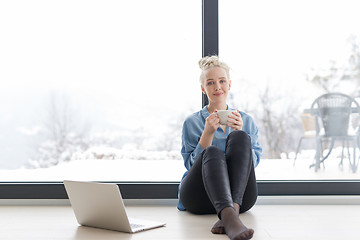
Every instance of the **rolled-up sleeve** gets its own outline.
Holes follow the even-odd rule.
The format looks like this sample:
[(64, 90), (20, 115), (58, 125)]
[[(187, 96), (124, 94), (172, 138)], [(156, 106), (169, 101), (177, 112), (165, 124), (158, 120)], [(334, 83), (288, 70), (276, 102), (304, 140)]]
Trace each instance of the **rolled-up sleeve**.
[(201, 135), (200, 136), (198, 132), (199, 132), (196, 128), (196, 124), (191, 124), (189, 120), (184, 122), (182, 132), (182, 146), (181, 153), (184, 160), (184, 164), (187, 170), (188, 169), (189, 170), (198, 156), (203, 150), (203, 149), (199, 143), (199, 142)]
[(259, 164), (261, 155), (262, 155), (262, 148), (258, 142), (257, 139), (257, 135), (252, 134), (250, 135), (252, 146), (252, 153), (254, 165), (255, 167)]
[(251, 139), (252, 149), (252, 153), (254, 165), (255, 167), (259, 164), (261, 155), (262, 155), (262, 148), (258, 141), (258, 128), (255, 123), (253, 119), (249, 116), (248, 128), (247, 130), (249, 135)]

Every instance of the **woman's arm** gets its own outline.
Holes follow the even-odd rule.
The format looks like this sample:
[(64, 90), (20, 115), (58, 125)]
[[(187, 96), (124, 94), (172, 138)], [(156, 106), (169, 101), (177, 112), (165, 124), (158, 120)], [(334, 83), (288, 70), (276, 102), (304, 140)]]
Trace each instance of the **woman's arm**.
[(201, 131), (199, 131), (198, 127), (193, 123), (189, 123), (189, 121), (185, 121), (183, 125), (182, 132), (182, 145), (181, 154), (184, 160), (184, 164), (186, 169), (189, 170), (190, 168), (193, 164), (198, 155), (203, 151), (203, 149), (199, 143), (199, 140), (201, 136)]
[(247, 130), (251, 139), (252, 148), (252, 152), (254, 164), (255, 167), (259, 164), (261, 155), (262, 155), (262, 148), (259, 142), (258, 141), (258, 128), (253, 119), (249, 116), (247, 116), (249, 119), (249, 123), (247, 127)]
[(254, 164), (255, 167), (259, 164), (261, 155), (262, 155), (262, 148), (258, 141), (258, 127), (257, 129), (256, 125), (253, 133), (249, 135), (251, 139), (252, 147), (252, 152)]
[(205, 123), (205, 127), (200, 139), (199, 143), (203, 149), (204, 149), (212, 144), (213, 138), (215, 133), (217, 129), (220, 125), (220, 121), (218, 116), (215, 112), (217, 111), (215, 110), (216, 111), (208, 116), (210, 117), (207, 117)]
[(220, 125), (218, 117), (215, 112), (205, 119), (205, 124), (201, 115), (193, 115), (186, 119), (183, 125), (182, 132), (182, 147), (181, 152), (184, 162), (185, 167), (189, 170), (198, 156), (204, 149), (212, 144), (213, 138), (218, 126)]

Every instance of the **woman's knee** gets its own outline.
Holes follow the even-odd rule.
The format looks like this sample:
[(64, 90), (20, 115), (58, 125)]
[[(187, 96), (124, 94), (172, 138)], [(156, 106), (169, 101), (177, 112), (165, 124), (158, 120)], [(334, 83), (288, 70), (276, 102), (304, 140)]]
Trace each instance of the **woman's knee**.
[(230, 133), (227, 139), (225, 153), (226, 152), (227, 159), (231, 158), (232, 159), (246, 161), (252, 161), (252, 153), (251, 148), (252, 150), (251, 140), (249, 136), (246, 132), (239, 130)]
[(213, 156), (222, 155), (223, 153), (223, 151), (219, 148), (215, 146), (211, 145), (212, 146), (209, 146), (204, 150), (204, 152), (205, 150), (204, 155)]
[(250, 138), (248, 134), (244, 131), (240, 130), (236, 130), (234, 131), (233, 131), (229, 134), (228, 138), (236, 138), (240, 139), (249, 140)]
[(232, 132), (231, 132), (228, 137), (227, 141), (239, 143), (243, 144), (242, 145), (247, 143), (250, 144), (251, 144), (251, 140), (249, 135), (245, 132), (241, 130), (236, 130)]
[(202, 160), (203, 164), (208, 162), (217, 161), (226, 161), (225, 154), (221, 149), (215, 146), (208, 146), (204, 151)]

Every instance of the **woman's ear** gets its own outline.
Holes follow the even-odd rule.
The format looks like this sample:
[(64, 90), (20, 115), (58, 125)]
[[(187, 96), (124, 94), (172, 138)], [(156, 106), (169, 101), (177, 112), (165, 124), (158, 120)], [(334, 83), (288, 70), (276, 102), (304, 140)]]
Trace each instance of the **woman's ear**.
[(206, 92), (203, 86), (201, 84), (201, 89), (204, 94), (206, 94)]

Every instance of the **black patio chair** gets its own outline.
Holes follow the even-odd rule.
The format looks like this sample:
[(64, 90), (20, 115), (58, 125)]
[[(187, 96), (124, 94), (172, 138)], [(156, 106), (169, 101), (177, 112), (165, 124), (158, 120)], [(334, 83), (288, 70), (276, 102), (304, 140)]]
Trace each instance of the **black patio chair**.
[[(356, 155), (356, 150), (359, 146), (359, 133), (358, 128), (355, 134), (349, 134), (350, 117), (353, 113), (359, 116), (360, 107), (357, 101), (353, 98), (347, 95), (340, 93), (330, 93), (319, 96), (312, 104), (311, 111), (316, 117), (316, 151), (317, 153), (316, 162), (309, 167), (315, 167), (315, 171), (317, 171), (322, 163), (328, 158), (332, 151), (336, 141), (341, 141), (342, 145), (342, 151), (341, 160), (338, 166), (343, 167), (344, 149), (346, 144), (350, 166), (353, 173), (357, 171), (359, 161)], [(323, 153), (324, 148), (322, 143), (327, 142), (329, 145), (327, 154), (323, 157)], [(352, 142), (353, 151), (353, 155), (351, 159), (349, 142)], [(324, 133), (320, 135), (321, 124), (324, 129)]]

